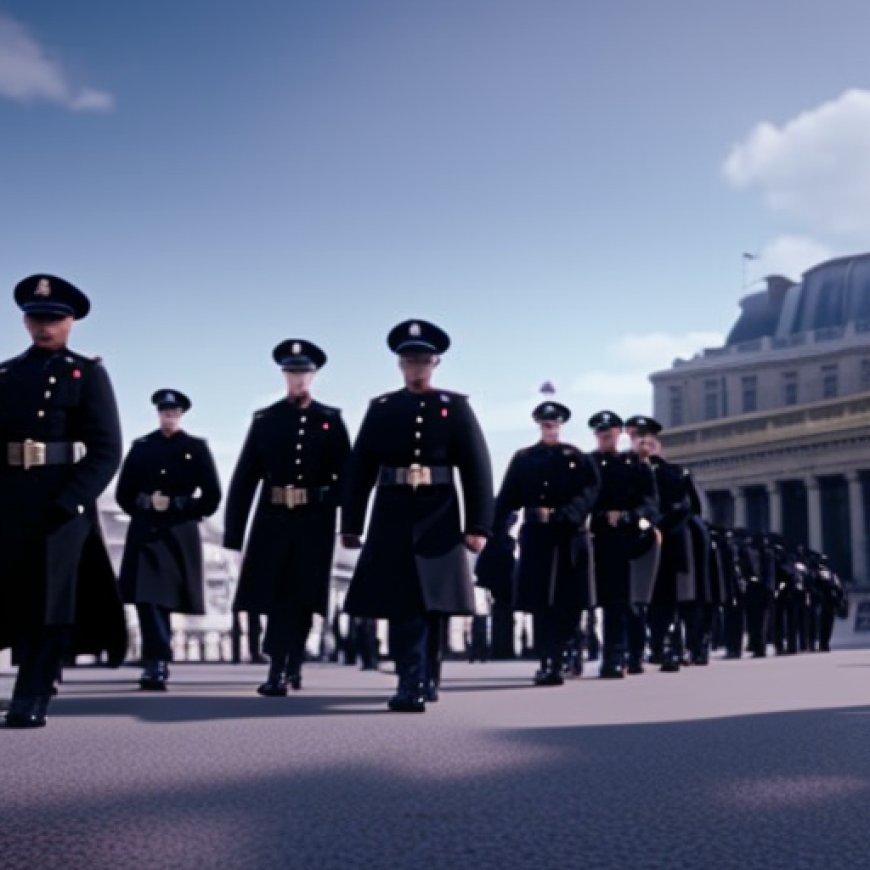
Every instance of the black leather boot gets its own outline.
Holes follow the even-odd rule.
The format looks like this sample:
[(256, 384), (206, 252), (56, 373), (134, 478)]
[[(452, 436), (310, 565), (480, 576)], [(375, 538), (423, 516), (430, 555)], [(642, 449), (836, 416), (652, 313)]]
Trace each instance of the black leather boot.
[(422, 682), (418, 680), (406, 680), (400, 680), (397, 692), (388, 702), (389, 709), (394, 712), (415, 713), (425, 712), (426, 698)]
[(561, 661), (556, 658), (551, 658), (542, 663), (542, 668), (537, 673), (534, 681), (536, 686), (561, 686), (564, 682), (561, 672)]
[(147, 691), (165, 691), (167, 688), (167, 682), (169, 675), (168, 663), (156, 660), (146, 660), (144, 664), (144, 669), (139, 681), (140, 689)]
[(46, 726), (46, 714), (51, 696), (38, 696), (30, 698), (18, 698), (12, 700), (4, 719), (4, 727), (12, 729), (29, 729), (42, 727)]
[(266, 681), (257, 688), (257, 693), (265, 697), (287, 697), (287, 683), (285, 675), (285, 661), (273, 661), (270, 666)]

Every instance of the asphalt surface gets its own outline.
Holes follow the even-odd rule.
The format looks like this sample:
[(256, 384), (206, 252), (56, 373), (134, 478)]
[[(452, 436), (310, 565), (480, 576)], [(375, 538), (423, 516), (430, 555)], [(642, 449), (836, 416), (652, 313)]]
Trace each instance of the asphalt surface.
[[(174, 666), (171, 691), (158, 695), (136, 692), (136, 669), (70, 671), (45, 729), (31, 732), (0, 731), (0, 868), (417, 868), (766, 868), (870, 867), (870, 651), (858, 650), (753, 661), (720, 661), (673, 675), (654, 670), (619, 682), (584, 678), (554, 689), (529, 686), (533, 663), (446, 664), (442, 700), (422, 715), (390, 714), (383, 704), (393, 688), (393, 676), (334, 665), (308, 665), (303, 691), (285, 699), (262, 699), (253, 692), (264, 671), (255, 666), (191, 665)], [(11, 679), (0, 674), (0, 697), (8, 696)]]

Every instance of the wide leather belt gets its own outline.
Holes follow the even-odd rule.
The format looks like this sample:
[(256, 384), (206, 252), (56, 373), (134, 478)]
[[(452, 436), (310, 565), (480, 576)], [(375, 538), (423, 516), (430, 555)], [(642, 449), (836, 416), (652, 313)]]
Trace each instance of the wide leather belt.
[(171, 496), (158, 491), (151, 493), (140, 493), (136, 499), (136, 503), (139, 508), (145, 510), (152, 510), (160, 513), (167, 511), (173, 506), (177, 509), (181, 509), (186, 507), (189, 500), (189, 496)]
[(40, 442), (28, 439), (22, 442), (11, 442), (6, 444), (6, 461), (9, 466), (20, 467), (26, 470), (30, 468), (50, 465), (73, 464), (79, 461), (85, 453), (84, 445), (79, 442)]
[(524, 509), (524, 518), (525, 522), (529, 522), (537, 524), (545, 524), (551, 522), (556, 508), (540, 506), (526, 506)]
[(270, 494), (271, 504), (284, 507), (291, 510), (305, 505), (322, 503), (326, 501), (331, 489), (327, 486), (315, 488), (304, 488), (287, 485), (285, 486), (272, 486)]
[(453, 484), (453, 468), (449, 466), (426, 466), (414, 464), (408, 467), (393, 467), (381, 466), (378, 482), (380, 486), (410, 486), (415, 489), (419, 486), (427, 486)]

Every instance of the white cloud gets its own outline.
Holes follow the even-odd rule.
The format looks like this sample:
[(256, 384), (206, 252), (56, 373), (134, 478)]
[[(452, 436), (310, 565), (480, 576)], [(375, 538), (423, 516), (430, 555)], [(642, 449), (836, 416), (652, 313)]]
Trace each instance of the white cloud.
[[(603, 353), (596, 355), (597, 366), (575, 376), (564, 389), (559, 389), (553, 398), (565, 403), (585, 421), (587, 415), (607, 407), (621, 414), (650, 413), (652, 406), (652, 389), (648, 379), (652, 372), (670, 367), (676, 357), (689, 358), (704, 348), (723, 345), (724, 336), (716, 332), (691, 331), (684, 333), (654, 332), (625, 334), (606, 347)], [(487, 432), (499, 433), (528, 430), (530, 410), (543, 399), (541, 395), (530, 390), (526, 397), (501, 403), (475, 402)]]
[(808, 237), (791, 235), (783, 235), (775, 238), (766, 244), (759, 253), (758, 260), (753, 263), (752, 274), (760, 278), (770, 275), (783, 275), (797, 281), (807, 269), (834, 256), (834, 252), (829, 246)]
[(108, 111), (114, 107), (114, 98), (110, 93), (78, 85), (72, 82), (60, 63), (28, 31), (23, 25), (7, 15), (0, 13), (0, 96), (21, 103), (48, 102), (60, 105), (72, 111)]
[(758, 190), (768, 208), (815, 236), (840, 237), (844, 243), (859, 239), (864, 245), (870, 230), (870, 90), (852, 89), (835, 99), (803, 112), (780, 125), (766, 121), (757, 125), (744, 140), (733, 147), (723, 166), (725, 178), (738, 189)]

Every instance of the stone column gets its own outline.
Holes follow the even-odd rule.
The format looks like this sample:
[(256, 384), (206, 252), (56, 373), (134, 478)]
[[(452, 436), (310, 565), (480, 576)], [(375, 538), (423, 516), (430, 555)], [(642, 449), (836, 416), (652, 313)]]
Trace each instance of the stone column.
[(734, 525), (738, 528), (745, 528), (747, 519), (746, 497), (743, 488), (739, 487), (735, 487), (731, 492), (734, 503)]
[(863, 490), (861, 478), (858, 471), (851, 471), (847, 475), (849, 494), (850, 534), (853, 582), (864, 585), (867, 581), (867, 563)]
[(774, 533), (782, 534), (782, 497), (780, 487), (778, 482), (775, 481), (768, 484), (767, 488), (769, 511), (769, 530)]
[(821, 552), (823, 548), (822, 521), (821, 498), (819, 480), (813, 476), (808, 476), (805, 480), (807, 495), (808, 521), (809, 539), (808, 543), (811, 549)]

